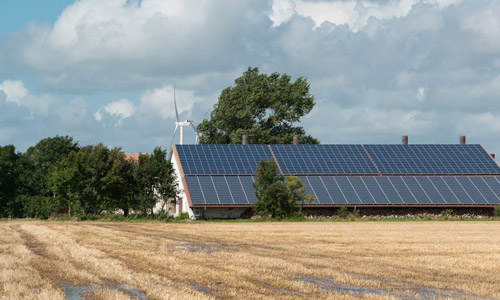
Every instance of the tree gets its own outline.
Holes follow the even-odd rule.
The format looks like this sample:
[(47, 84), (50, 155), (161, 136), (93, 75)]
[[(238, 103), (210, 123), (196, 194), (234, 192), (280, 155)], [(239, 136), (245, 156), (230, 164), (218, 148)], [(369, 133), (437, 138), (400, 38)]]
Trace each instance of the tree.
[(171, 198), (177, 198), (178, 192), (178, 183), (177, 183), (172, 164), (166, 159), (166, 150), (162, 150), (160, 147), (156, 147), (151, 155), (140, 155), (134, 174), (135, 179), (139, 186), (139, 209), (145, 214), (153, 214), (153, 209), (158, 202), (164, 200)]
[(135, 162), (127, 159), (124, 153), (115, 148), (110, 152), (111, 168), (106, 176), (104, 180), (106, 183), (110, 201), (108, 208), (111, 211), (117, 208), (122, 209), (125, 217), (129, 215), (130, 209), (136, 206), (136, 196), (138, 193), (138, 185), (134, 178)]
[(286, 178), (278, 173), (276, 165), (274, 161), (267, 161), (261, 160), (257, 168), (253, 185), (257, 199), (253, 206), (254, 212), (260, 215), (269, 215), (273, 218), (283, 218), (301, 215), (300, 208), (297, 204), (304, 202), (313, 202), (312, 195), (305, 195), (305, 186), (298, 177), (290, 176)]
[(79, 154), (75, 152), (71, 152), (67, 157), (55, 163), (48, 172), (47, 179), (47, 185), (50, 190), (63, 208), (67, 209), (69, 215), (72, 216), (72, 210), (74, 206), (80, 198), (79, 189), (81, 181), (81, 174), (78, 162), (78, 158)]
[(18, 184), (18, 170), (17, 166), (18, 156), (15, 151), (15, 148), (12, 144), (7, 146), (0, 146), (0, 217), (7, 216), (16, 216), (21, 208), (16, 205), (16, 196)]
[(306, 134), (303, 128), (293, 124), (300, 122), (300, 118), (310, 112), (315, 104), (313, 96), (309, 92), (310, 86), (306, 79), (300, 77), (292, 83), (290, 75), (275, 73), (269, 75), (259, 73), (258, 68), (249, 68), (243, 75), (235, 80), (235, 86), (224, 89), (221, 94), (210, 115), (210, 120), (206, 119), (196, 127), (200, 134), (200, 144), (240, 144), (242, 135), (247, 134), (251, 143), (262, 144), (292, 144), (294, 135), (300, 135), (302, 143), (311, 144), (319, 144), (318, 140)]
[(73, 141), (73, 138), (66, 136), (58, 136), (50, 138), (46, 138), (40, 141), (34, 146), (29, 148), (21, 158), (20, 163), (22, 171), (20, 175), (21, 187), (21, 193), (28, 196), (51, 196), (47, 184), (47, 179), (46, 177), (51, 167), (57, 162), (63, 159), (73, 151), (78, 152), (79, 148), (78, 143)]

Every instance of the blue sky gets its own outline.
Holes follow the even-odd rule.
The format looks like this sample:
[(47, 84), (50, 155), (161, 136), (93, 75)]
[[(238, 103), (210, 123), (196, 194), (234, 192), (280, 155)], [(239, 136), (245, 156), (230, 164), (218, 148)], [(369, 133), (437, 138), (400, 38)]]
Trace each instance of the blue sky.
[[(0, 145), (14, 144), (19, 151), (24, 151), (42, 138), (58, 135), (69, 135), (84, 145), (102, 142), (111, 147), (122, 147), (125, 152), (150, 152), (157, 146), (168, 147), (174, 130), (173, 87), (177, 86), (177, 98), (181, 117), (201, 121), (217, 99), (219, 94), (249, 67), (258, 67), (264, 73), (278, 72), (307, 78), (316, 101), (315, 109), (300, 123), (308, 133), (326, 143), (399, 143), (402, 135), (409, 135), (409, 143), (458, 143), (459, 135), (466, 135), (469, 143), (481, 143), (492, 153), (500, 153), (500, 5), (499, 1), (423, 0), (386, 1), (228, 0), (130, 0), (30, 1), (0, 1)], [(194, 134), (188, 128), (184, 139), (194, 143)]]

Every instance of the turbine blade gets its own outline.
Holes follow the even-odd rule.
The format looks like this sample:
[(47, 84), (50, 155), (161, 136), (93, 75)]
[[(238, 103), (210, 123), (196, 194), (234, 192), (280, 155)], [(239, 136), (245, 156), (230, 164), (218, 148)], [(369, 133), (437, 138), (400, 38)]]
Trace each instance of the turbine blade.
[(178, 127), (177, 123), (175, 128), (171, 141), (169, 149), (170, 152), (169, 153), (168, 158), (169, 162), (172, 156), (172, 147), (173, 143)]
[(176, 89), (174, 85), (174, 102), (176, 117), (176, 121), (179, 122), (179, 118), (176, 102)]
[(199, 135), (197, 130), (192, 121), (191, 120), (190, 125), (194, 130), (195, 131), (196, 143), (198, 143)]

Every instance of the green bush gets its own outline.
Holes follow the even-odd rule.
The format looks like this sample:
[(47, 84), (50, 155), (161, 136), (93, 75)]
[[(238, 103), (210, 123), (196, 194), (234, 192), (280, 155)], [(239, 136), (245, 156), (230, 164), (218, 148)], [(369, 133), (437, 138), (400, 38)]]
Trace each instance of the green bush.
[(446, 219), (448, 219), (451, 215), (452, 217), (453, 211), (453, 209), (445, 209), (447, 210), (443, 210), (441, 213), (441, 216)]
[(338, 209), (337, 210), (337, 216), (343, 219), (347, 218), (347, 217), (349, 214), (348, 208), (345, 206), (343, 206)]
[(500, 217), (500, 205), (496, 205), (493, 210), (493, 212), (494, 216), (499, 217)]
[(38, 196), (24, 196), (25, 206), (25, 211), (27, 216), (34, 218), (47, 219), (52, 216), (56, 213), (57, 206), (57, 202), (54, 198), (50, 197)]
[(190, 219), (189, 214), (187, 212), (183, 212), (179, 214), (180, 215), (175, 218), (178, 220), (183, 220)]

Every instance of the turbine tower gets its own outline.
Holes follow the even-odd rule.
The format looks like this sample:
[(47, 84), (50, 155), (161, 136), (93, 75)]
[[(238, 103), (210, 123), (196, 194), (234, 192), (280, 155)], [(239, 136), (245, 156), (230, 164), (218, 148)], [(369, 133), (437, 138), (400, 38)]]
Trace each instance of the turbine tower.
[(187, 126), (191, 126), (193, 129), (195, 133), (196, 139), (196, 143), (198, 143), (199, 135), (194, 125), (194, 121), (186, 119), (185, 121), (179, 121), (178, 109), (177, 108), (176, 102), (175, 87), (174, 90), (174, 103), (176, 118), (174, 133), (171, 142), (170, 147), (170, 151), (169, 160), (172, 154), (171, 151), (174, 139), (178, 129), (180, 128), (180, 144), (182, 145), (184, 142), (184, 136), (183, 138), (184, 132), (184, 127)]

